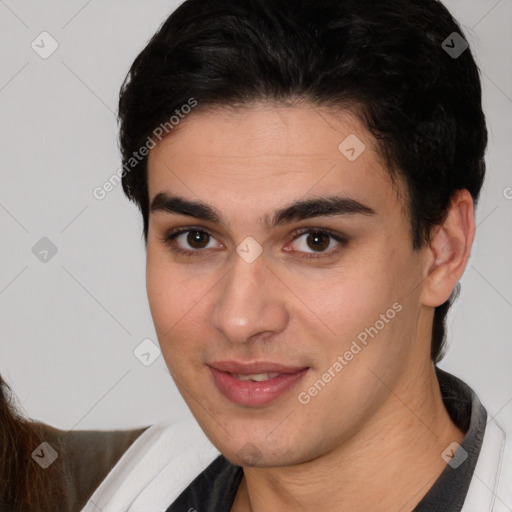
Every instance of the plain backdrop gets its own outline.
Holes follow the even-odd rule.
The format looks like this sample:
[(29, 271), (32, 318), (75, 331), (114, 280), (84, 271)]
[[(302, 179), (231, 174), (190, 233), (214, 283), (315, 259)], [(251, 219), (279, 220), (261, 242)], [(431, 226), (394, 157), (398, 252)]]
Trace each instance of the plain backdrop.
[[(0, 0), (0, 371), (13, 388), (26, 414), (63, 429), (122, 428), (146, 425), (162, 419), (175, 421), (191, 415), (170, 378), (161, 356), (145, 367), (132, 351), (145, 339), (156, 340), (145, 291), (145, 252), (141, 235), (142, 219), (136, 207), (126, 199), (119, 185), (101, 201), (92, 196), (94, 188), (101, 185), (120, 167), (115, 116), (119, 88), (134, 58), (179, 2), (158, 0), (133, 1), (119, 0)], [(450, 350), (440, 366), (466, 380), (477, 392), (492, 418), (496, 414), (502, 423), (512, 424), (512, 148), (512, 31), (512, 0), (451, 0), (444, 2), (461, 23), (481, 69), (490, 140), (487, 156), (488, 173), (477, 212), (477, 236), (470, 262), (462, 281), (462, 293), (449, 318)], [(59, 47), (46, 59), (39, 52), (51, 50), (53, 44)], [(37, 250), (48, 250), (46, 263), (41, 260)]]

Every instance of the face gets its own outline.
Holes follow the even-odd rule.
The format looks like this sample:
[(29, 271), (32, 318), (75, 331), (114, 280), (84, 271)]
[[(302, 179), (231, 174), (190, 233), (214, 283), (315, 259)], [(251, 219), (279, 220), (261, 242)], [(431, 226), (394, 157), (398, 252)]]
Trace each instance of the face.
[(428, 359), (429, 349), (423, 326), (425, 322), (420, 296), (425, 264), (424, 252), (412, 250), (410, 226), (400, 185), (391, 182), (374, 148), (374, 140), (357, 119), (346, 112), (323, 111), (309, 106), (276, 106), (260, 104), (235, 112), (218, 109), (192, 113), (177, 130), (151, 150), (148, 159), (148, 181), (151, 209), (147, 245), (147, 290), (152, 315), (164, 359), (182, 395), (202, 429), (221, 452), (236, 465), (285, 466), (311, 460), (334, 449), (369, 425), (389, 399), (389, 392), (381, 381), (391, 384), (411, 378)]

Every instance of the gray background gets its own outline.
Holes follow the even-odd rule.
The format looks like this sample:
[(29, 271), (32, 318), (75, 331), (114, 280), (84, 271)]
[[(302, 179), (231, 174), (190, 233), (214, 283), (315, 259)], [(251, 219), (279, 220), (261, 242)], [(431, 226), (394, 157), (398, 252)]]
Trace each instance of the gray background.
[[(145, 254), (141, 234), (142, 221), (138, 209), (125, 198), (119, 185), (101, 201), (93, 198), (92, 189), (103, 184), (119, 167), (115, 114), (119, 87), (130, 65), (155, 30), (179, 2), (167, 1), (76, 0), (58, 1), (0, 0), (0, 315), (0, 372), (15, 390), (25, 414), (62, 428), (123, 428), (149, 424), (162, 419), (176, 421), (190, 414), (171, 380), (161, 356), (145, 367), (132, 352), (146, 338), (156, 341), (145, 292)], [(477, 236), (470, 263), (462, 280), (462, 293), (449, 318), (451, 348), (441, 366), (466, 380), (477, 392), (491, 416), (496, 415), (502, 423), (512, 424), (512, 278), (511, 265), (512, 233), (512, 127), (510, 121), (512, 114), (512, 0), (450, 0), (445, 3), (462, 24), (482, 71), (485, 109), (489, 126), (488, 175), (477, 212)], [(30, 45), (45, 30), (58, 42), (58, 48), (47, 60), (40, 57)], [(45, 236), (57, 247), (57, 253), (44, 264), (32, 252), (33, 246)]]

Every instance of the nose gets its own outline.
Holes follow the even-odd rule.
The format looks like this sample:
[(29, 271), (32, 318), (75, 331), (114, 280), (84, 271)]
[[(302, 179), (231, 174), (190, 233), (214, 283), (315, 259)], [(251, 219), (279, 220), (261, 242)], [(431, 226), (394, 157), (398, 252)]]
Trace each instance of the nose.
[(235, 254), (233, 266), (219, 285), (218, 290), (219, 296), (215, 303), (213, 314), (213, 323), (215, 328), (221, 332), (225, 339), (233, 343), (245, 343), (283, 331), (289, 320), (289, 314), (286, 308), (285, 292), (286, 288), (267, 265), (263, 254), (250, 264)]

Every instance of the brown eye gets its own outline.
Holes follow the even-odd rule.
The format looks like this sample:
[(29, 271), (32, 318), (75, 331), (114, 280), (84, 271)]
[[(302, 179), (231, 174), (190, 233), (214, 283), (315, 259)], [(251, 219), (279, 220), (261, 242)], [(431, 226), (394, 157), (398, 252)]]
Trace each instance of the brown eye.
[(180, 229), (170, 232), (163, 237), (162, 241), (171, 248), (174, 252), (188, 256), (201, 256), (205, 253), (204, 249), (210, 249), (215, 246), (215, 239), (209, 233), (202, 229), (187, 228), (189, 229)]
[(328, 248), (330, 241), (330, 236), (324, 233), (310, 233), (306, 240), (308, 247), (316, 251), (323, 251)]
[(292, 245), (295, 247), (291, 250), (298, 256), (305, 259), (324, 258), (336, 256), (343, 248), (347, 247), (349, 242), (347, 237), (339, 233), (324, 229), (303, 229), (298, 232), (293, 240)]
[(187, 243), (193, 248), (197, 249), (201, 249), (205, 248), (208, 244), (210, 236), (209, 234), (203, 231), (195, 230), (188, 231), (186, 239)]

